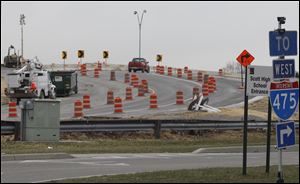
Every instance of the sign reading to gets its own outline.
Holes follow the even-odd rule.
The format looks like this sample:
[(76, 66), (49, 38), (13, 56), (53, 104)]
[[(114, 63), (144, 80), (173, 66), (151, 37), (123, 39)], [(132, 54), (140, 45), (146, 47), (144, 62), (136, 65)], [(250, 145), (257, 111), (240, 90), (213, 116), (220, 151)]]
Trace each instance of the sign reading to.
[(103, 58), (106, 59), (109, 57), (109, 52), (107, 51), (103, 51)]
[(252, 65), (247, 68), (247, 96), (268, 96), (269, 92), (270, 83), (273, 79), (272, 68), (271, 66), (256, 66)]
[(280, 119), (285, 120), (289, 119), (294, 113), (297, 108), (298, 104), (299, 96), (299, 86), (297, 81), (293, 82), (271, 82), (270, 87), (270, 98), (273, 109), (276, 114)]
[(294, 78), (295, 76), (295, 63), (294, 59), (287, 59), (285, 60), (273, 60), (273, 75), (275, 79), (278, 78)]
[(270, 31), (269, 34), (269, 40), (270, 56), (280, 56), (297, 55), (297, 31), (286, 31), (282, 33), (281, 33), (277, 31)]
[(162, 60), (162, 55), (160, 55), (158, 54), (156, 58), (157, 63), (158, 62), (161, 62)]
[(78, 58), (84, 58), (84, 50), (78, 50)]
[(66, 51), (62, 51), (62, 59), (67, 59), (67, 52)]
[(236, 59), (239, 63), (245, 67), (247, 67), (255, 58), (246, 50), (244, 50)]
[(281, 149), (295, 145), (296, 140), (295, 131), (295, 126), (294, 122), (286, 122), (282, 123), (277, 123), (276, 126), (276, 136), (277, 148), (280, 149)]

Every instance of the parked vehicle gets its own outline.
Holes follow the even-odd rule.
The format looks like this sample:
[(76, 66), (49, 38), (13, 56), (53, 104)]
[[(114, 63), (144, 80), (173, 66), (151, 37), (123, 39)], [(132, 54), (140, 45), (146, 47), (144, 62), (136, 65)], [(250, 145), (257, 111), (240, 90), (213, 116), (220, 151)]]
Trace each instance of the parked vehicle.
[(43, 69), (43, 65), (39, 62), (37, 58), (34, 60), (28, 60), (27, 64), (22, 68), (11, 73), (7, 74), (7, 78), (8, 86), (5, 90), (5, 94), (12, 99), (16, 99), (18, 103), (22, 98), (49, 98), (56, 99), (56, 86), (52, 84), (49, 73), (48, 71)]
[(141, 58), (133, 58), (132, 61), (131, 60), (128, 64), (128, 71), (131, 72), (131, 71), (135, 72), (139, 70), (143, 72), (144, 74), (145, 70), (148, 74), (150, 72), (150, 68), (148, 64), (149, 62), (145, 60), (147, 59)]
[(50, 71), (50, 77), (52, 82), (56, 87), (56, 95), (59, 96), (68, 96), (72, 94), (73, 93), (77, 94), (78, 92), (78, 81), (77, 76), (78, 78), (78, 73), (74, 70), (70, 71)]

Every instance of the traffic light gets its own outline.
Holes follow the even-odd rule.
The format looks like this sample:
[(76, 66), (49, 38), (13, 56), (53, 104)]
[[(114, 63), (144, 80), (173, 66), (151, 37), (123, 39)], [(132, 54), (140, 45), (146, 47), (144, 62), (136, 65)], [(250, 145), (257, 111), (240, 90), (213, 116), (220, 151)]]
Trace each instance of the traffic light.
[(84, 50), (78, 50), (78, 58), (84, 58)]
[(66, 51), (62, 51), (62, 59), (67, 59), (67, 52)]
[(157, 62), (161, 62), (162, 60), (162, 55), (160, 55), (158, 54), (156, 58)]
[(109, 57), (109, 52), (107, 51), (103, 51), (103, 58), (105, 59)]

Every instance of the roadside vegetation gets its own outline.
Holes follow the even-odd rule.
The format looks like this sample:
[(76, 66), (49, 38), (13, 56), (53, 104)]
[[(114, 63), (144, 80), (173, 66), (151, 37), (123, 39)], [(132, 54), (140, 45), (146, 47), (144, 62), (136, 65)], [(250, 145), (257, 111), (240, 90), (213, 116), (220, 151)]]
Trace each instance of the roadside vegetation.
[[(106, 176), (84, 178), (80, 179), (72, 179), (57, 181), (55, 182), (64, 183), (276, 183), (277, 170), (277, 166), (271, 166), (269, 175), (265, 173), (265, 167), (248, 167), (246, 176), (241, 175), (243, 169), (239, 168), (217, 168), (201, 169), (185, 170), (167, 171), (151, 172), (131, 174), (126, 174)], [(285, 184), (286, 183), (299, 183), (299, 165), (295, 165), (291, 166), (283, 166)]]

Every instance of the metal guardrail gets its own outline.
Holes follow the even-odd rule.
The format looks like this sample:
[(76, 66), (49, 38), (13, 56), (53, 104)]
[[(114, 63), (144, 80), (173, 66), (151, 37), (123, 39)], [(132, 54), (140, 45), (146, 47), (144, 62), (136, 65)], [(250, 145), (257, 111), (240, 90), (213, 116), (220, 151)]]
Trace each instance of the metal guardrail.
[[(101, 120), (93, 120), (84, 119), (80, 120), (64, 120), (60, 122), (60, 133), (75, 132), (121, 132), (144, 131), (154, 131), (154, 136), (159, 139), (160, 135), (160, 132), (167, 130), (179, 131), (200, 130), (242, 130), (243, 126), (243, 121), (231, 121), (209, 120), (127, 120), (123, 119)], [(16, 121), (5, 121), (1, 120), (1, 135), (15, 135), (15, 137), (19, 137), (20, 127), (20, 122)], [(267, 128), (267, 121), (248, 121), (248, 129), (260, 129)], [(296, 128), (299, 128), (299, 121), (295, 121), (296, 123)], [(273, 120), (272, 125), (278, 122)]]

